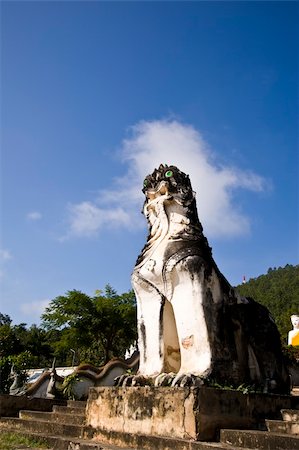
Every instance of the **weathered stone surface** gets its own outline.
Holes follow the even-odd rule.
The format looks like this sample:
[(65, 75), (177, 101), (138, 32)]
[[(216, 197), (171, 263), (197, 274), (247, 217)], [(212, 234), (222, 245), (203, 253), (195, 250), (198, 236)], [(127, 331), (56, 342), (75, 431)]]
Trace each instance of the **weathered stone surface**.
[[(28, 411), (20, 412), (20, 419), (2, 418), (0, 422), (0, 432), (8, 431), (21, 435), (34, 437), (47, 443), (56, 450), (142, 450), (233, 450), (261, 449), (274, 450), (295, 448), (291, 444), (296, 444), (299, 440), (284, 434), (250, 431), (246, 434), (247, 438), (243, 439), (244, 434), (238, 430), (228, 430), (229, 434), (221, 433), (222, 442), (206, 442), (180, 438), (160, 436), (152, 434), (146, 434), (116, 431), (88, 426), (78, 426), (78, 422), (82, 422), (82, 416), (85, 409), (85, 402), (68, 401), (68, 407), (54, 406), (55, 413), (35, 413)], [(261, 411), (262, 403), (272, 417), (277, 414), (276, 409), (280, 407), (281, 403), (286, 403), (286, 398), (282, 396), (265, 395), (261, 394), (259, 398), (243, 395), (238, 392), (227, 392), (203, 388), (198, 392), (199, 400), (198, 404), (204, 416), (212, 415), (218, 419), (224, 416), (220, 422), (226, 426), (233, 426), (236, 422), (236, 416), (243, 416), (243, 426), (250, 417), (263, 423)], [(210, 417), (201, 417), (201, 412), (198, 417), (201, 427), (208, 426)], [(287, 397), (288, 403), (296, 405), (296, 398)], [(295, 410), (291, 410), (288, 417), (295, 418), (294, 414)], [(248, 448), (244, 446), (246, 442), (251, 445)], [(79, 435), (84, 435), (84, 439), (80, 438)], [(56, 420), (58, 415), (62, 420)], [(232, 445), (227, 444), (232, 441)]]
[(77, 437), (83, 435), (83, 426), (79, 425), (67, 424), (54, 422), (50, 421), (40, 420), (41, 421), (31, 419), (21, 420), (23, 419), (10, 417), (8, 418), (2, 418), (0, 422), (0, 427), (2, 431), (13, 428), (17, 430), (29, 431), (34, 432), (39, 431), (42, 433), (46, 433), (50, 435), (61, 435)]
[(19, 413), (19, 418), (29, 420), (45, 421), (49, 421), (64, 424), (83, 425), (85, 421), (85, 414), (77, 414), (79, 413), (73, 414), (60, 412), (56, 413), (52, 412), (34, 411), (26, 411), (28, 410), (22, 411), (22, 409)]
[(295, 421), (299, 422), (299, 410), (291, 409), (282, 409), (281, 412), (282, 416), (284, 421)]
[(256, 431), (234, 430), (221, 430), (221, 442), (229, 444), (233, 448), (245, 448), (249, 449), (270, 450), (299, 450), (299, 437), (293, 436), (284, 435), (284, 434)]
[(289, 393), (289, 377), (283, 361), (279, 333), (267, 309), (250, 298), (242, 298), (232, 287), (219, 270), (212, 256), (211, 250), (198, 217), (195, 196), (188, 176), (175, 167), (161, 164), (159, 168), (145, 178), (143, 191), (145, 195), (144, 214), (148, 221), (149, 231), (147, 242), (137, 260), (132, 277), (132, 281), (137, 300), (138, 328), (138, 345), (140, 352), (140, 365), (138, 375), (131, 380), (132, 384), (143, 385), (147, 379), (154, 380), (157, 386), (165, 385), (181, 386), (198, 384), (199, 379), (213, 378), (221, 382), (229, 381), (236, 384), (247, 383), (256, 384), (266, 392)]
[(299, 435), (299, 422), (294, 421), (272, 420), (266, 420), (266, 423), (268, 431), (279, 433), (294, 434), (295, 434)]
[(65, 400), (56, 400), (41, 398), (31, 398), (24, 396), (14, 396), (4, 394), (0, 396), (0, 417), (17, 416), (20, 410), (45, 411), (51, 411), (54, 404), (55, 405), (62, 405), (67, 404)]
[(218, 437), (220, 428), (260, 428), (262, 423), (265, 428), (265, 418), (273, 419), (280, 418), (280, 410), (289, 408), (293, 403), (294, 399), (289, 396), (285, 396), (265, 394), (245, 394), (235, 391), (221, 390), (203, 387), (175, 388), (162, 387), (158, 388), (146, 386), (142, 387), (113, 388), (109, 387), (91, 388), (86, 411), (86, 424), (93, 429), (93, 434), (98, 429), (102, 439), (105, 433), (109, 436), (113, 433), (125, 433), (160, 436), (196, 440), (214, 440)]
[(197, 426), (193, 410), (196, 406), (197, 398), (197, 389), (176, 389), (172, 388), (168, 389), (154, 389), (147, 387), (135, 387), (133, 388), (91, 388), (87, 405), (87, 424), (95, 428), (99, 427), (109, 430), (128, 432), (135, 434), (150, 434), (164, 436), (197, 439)]

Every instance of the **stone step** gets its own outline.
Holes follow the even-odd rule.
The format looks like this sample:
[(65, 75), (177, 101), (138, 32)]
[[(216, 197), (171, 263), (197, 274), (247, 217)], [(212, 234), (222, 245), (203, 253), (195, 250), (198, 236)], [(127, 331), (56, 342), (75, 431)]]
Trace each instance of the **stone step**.
[(75, 407), (68, 406), (54, 405), (52, 409), (52, 411), (56, 413), (60, 413), (74, 415), (80, 415), (85, 416), (85, 408)]
[[(112, 445), (121, 445), (125, 448), (133, 448), (134, 450), (252, 450), (249, 448), (235, 446), (232, 448), (229, 444), (218, 442), (208, 442), (196, 441), (192, 439), (184, 439), (158, 436), (154, 435), (131, 434), (131, 433), (113, 431), (113, 432), (107, 430), (101, 429), (92, 430), (90, 427), (86, 427), (85, 432), (85, 438), (96, 440), (102, 442), (107, 442)], [(77, 450), (83, 450), (81, 447)]]
[[(68, 447), (67, 450), (73, 449), (78, 450), (92, 450), (97, 441), (102, 446), (94, 448), (106, 450), (110, 449), (121, 450), (232, 450), (232, 447), (225, 444), (217, 443), (193, 441), (194, 440), (173, 439), (169, 438), (157, 437), (154, 439), (148, 439), (148, 436), (143, 436), (144, 439), (143, 444), (136, 444), (132, 447), (124, 446), (120, 447), (112, 444), (108, 444), (102, 441), (80, 440), (72, 441), (77, 447)], [(253, 450), (251, 449), (241, 448), (235, 446), (233, 450)]]
[[(131, 436), (127, 444), (122, 443), (118, 445), (98, 440), (85, 439), (63, 435), (52, 434), (40, 431), (40, 432), (12, 427), (6, 427), (5, 430), (22, 436), (26, 436), (37, 439), (52, 447), (52, 450), (232, 450), (232, 447), (224, 443), (198, 442), (191, 440), (177, 439), (140, 435)], [(252, 450), (248, 448), (234, 446), (233, 450)]]
[(38, 432), (10, 429), (5, 430), (19, 435), (33, 438), (45, 443), (50, 446), (49, 450), (137, 450), (131, 448), (125, 447), (121, 447), (108, 444), (101, 442), (88, 441), (77, 438), (65, 436), (60, 436), (52, 435), (44, 433), (36, 433)]
[(298, 434), (299, 436), (299, 422), (286, 421), (274, 420), (266, 420), (266, 425), (269, 432), (279, 433), (294, 434)]
[[(264, 450), (299, 450), (299, 435), (293, 433), (299, 433), (299, 423), (290, 421), (266, 420), (269, 432), (263, 431), (233, 430), (221, 430), (220, 437), (220, 442), (199, 442), (190, 440), (141, 435), (134, 435), (127, 433), (108, 433), (104, 430), (95, 430), (84, 426), (84, 415), (82, 407), (83, 402), (78, 402), (76, 407), (72, 401), (68, 407), (54, 407), (55, 412), (47, 413), (36, 411), (20, 411), (20, 418), (1, 418), (0, 423), (0, 430), (8, 431), (41, 439), (51, 446), (53, 450), (158, 450), (251, 450), (255, 449)], [(290, 418), (299, 412), (295, 410), (283, 410)], [(67, 413), (62, 412), (64, 408), (68, 409)]]
[(79, 437), (82, 436), (84, 427), (81, 425), (76, 425), (59, 423), (51, 422), (44, 420), (36, 420), (28, 419), (24, 420), (19, 418), (1, 418), (0, 423), (0, 430), (6, 431), (7, 428), (24, 431), (30, 431), (55, 435), (59, 436), (59, 435), (75, 437)]
[(49, 412), (31, 411), (21, 410), (19, 413), (19, 418), (26, 420), (39, 420), (37, 421), (44, 420), (50, 422), (66, 424), (75, 425), (84, 425), (85, 418), (85, 414), (67, 414), (55, 412)]
[(87, 401), (72, 400), (68, 400), (67, 402), (67, 406), (73, 408), (85, 409), (87, 404)]
[(299, 410), (291, 409), (282, 409), (281, 412), (282, 416), (284, 421), (290, 421), (295, 422), (295, 421), (299, 422)]
[(227, 444), (231, 446), (232, 449), (235, 449), (239, 447), (244, 448), (244, 447), (252, 449), (267, 450), (299, 450), (299, 436), (293, 435), (283, 434), (264, 431), (232, 430), (220, 430), (220, 441)]
[[(25, 436), (29, 436), (45, 442), (55, 450), (161, 450), (251, 450), (255, 449), (264, 450), (299, 450), (299, 436), (290, 436), (285, 434), (261, 431), (233, 430), (221, 430), (221, 442), (197, 442), (188, 440), (167, 438), (152, 436), (138, 435), (133, 438), (132, 434), (128, 440), (128, 445), (124, 445), (124, 439), (121, 439), (123, 445), (119, 446), (102, 441), (89, 439), (82, 439), (78, 437), (68, 435), (66, 427), (59, 431), (63, 431), (62, 435), (57, 435), (57, 430), (53, 433), (47, 433), (44, 426), (45, 421), (35, 421), (35, 425), (43, 427), (38, 433), (36, 426), (32, 429), (19, 427), (20, 419), (15, 419), (11, 421), (6, 419), (1, 419), (0, 424), (6, 423), (4, 430)], [(26, 418), (23, 422), (27, 422)]]

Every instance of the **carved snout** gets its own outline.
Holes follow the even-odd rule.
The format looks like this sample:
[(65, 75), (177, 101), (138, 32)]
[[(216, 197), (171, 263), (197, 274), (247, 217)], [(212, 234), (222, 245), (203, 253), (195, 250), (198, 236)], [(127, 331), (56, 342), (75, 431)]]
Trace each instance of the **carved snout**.
[(159, 196), (165, 195), (169, 195), (168, 194), (169, 183), (167, 181), (163, 180), (158, 184), (158, 185), (156, 189), (147, 189), (145, 193), (146, 195), (149, 199), (153, 199)]

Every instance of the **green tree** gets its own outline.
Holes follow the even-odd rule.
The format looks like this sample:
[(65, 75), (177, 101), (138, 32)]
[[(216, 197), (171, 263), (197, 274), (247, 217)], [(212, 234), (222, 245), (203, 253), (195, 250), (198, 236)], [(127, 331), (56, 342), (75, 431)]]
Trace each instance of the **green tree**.
[(69, 354), (70, 359), (70, 349), (75, 349), (80, 359), (84, 357), (85, 361), (100, 364), (108, 362), (112, 357), (123, 356), (126, 349), (135, 341), (137, 336), (136, 325), (136, 303), (133, 291), (120, 295), (108, 284), (103, 291), (97, 291), (95, 296), (91, 297), (77, 290), (69, 291), (63, 296), (59, 296), (52, 300), (42, 316), (43, 326), (48, 330), (60, 331), (60, 338), (55, 345), (56, 355)]
[(50, 346), (49, 337), (47, 331), (42, 328), (37, 326), (33, 323), (27, 331), (25, 338), (26, 339), (25, 344), (25, 348), (30, 351), (32, 355), (38, 357), (38, 362), (39, 366), (46, 366), (51, 364), (53, 357), (53, 350), (51, 344)]
[(12, 326), (12, 321), (8, 315), (0, 313), (0, 392), (7, 392), (11, 381), (9, 377), (10, 370), (12, 365), (20, 372), (25, 373), (28, 368), (51, 366), (54, 351), (47, 332), (43, 329), (33, 325), (28, 329), (24, 323)]
[(14, 328), (7, 324), (5, 324), (0, 326), (0, 358), (2, 358), (11, 355), (16, 354), (21, 351), (22, 351), (23, 348), (17, 336), (16, 335)]
[(294, 266), (287, 264), (284, 268), (280, 267), (269, 268), (267, 274), (249, 280), (247, 283), (237, 286), (237, 289), (241, 295), (251, 297), (268, 308), (275, 321), (282, 338), (283, 343), (287, 342), (288, 331), (292, 328), (290, 320), (290, 315), (299, 313), (299, 265)]
[(4, 314), (0, 312), (0, 326), (5, 325), (10, 325), (12, 321), (12, 320), (9, 315), (5, 314)]

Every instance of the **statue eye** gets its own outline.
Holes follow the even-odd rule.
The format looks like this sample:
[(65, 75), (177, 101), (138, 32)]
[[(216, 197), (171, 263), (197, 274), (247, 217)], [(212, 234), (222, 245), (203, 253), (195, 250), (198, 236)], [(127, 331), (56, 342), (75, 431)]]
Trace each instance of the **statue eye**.
[(148, 186), (148, 181), (146, 178), (143, 183), (143, 186), (146, 187)]
[(173, 176), (173, 172), (170, 170), (166, 172), (165, 174), (166, 178), (167, 176), (168, 178)]

